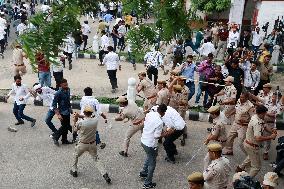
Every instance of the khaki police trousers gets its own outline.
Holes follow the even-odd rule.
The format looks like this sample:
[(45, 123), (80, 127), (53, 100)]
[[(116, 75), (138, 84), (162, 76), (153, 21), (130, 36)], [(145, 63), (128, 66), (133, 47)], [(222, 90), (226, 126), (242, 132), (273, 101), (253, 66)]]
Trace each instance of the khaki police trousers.
[(130, 140), (134, 134), (138, 132), (140, 129), (141, 131), (142, 132), (144, 124), (144, 122), (143, 122), (137, 125), (133, 125), (129, 126), (127, 131), (126, 134), (124, 142), (124, 152), (126, 152), (127, 154), (128, 151)]
[(245, 169), (245, 168), (250, 166), (251, 168), (249, 172), (249, 175), (253, 177), (255, 177), (257, 175), (261, 168), (261, 160), (260, 155), (259, 148), (257, 148), (253, 147), (245, 142), (244, 143), (244, 148), (248, 154), (246, 158), (240, 166), (241, 169)]
[(93, 144), (84, 144), (79, 142), (75, 147), (75, 151), (74, 155), (75, 159), (74, 157), (73, 171), (77, 171), (78, 169), (78, 167), (77, 166), (79, 157), (85, 152), (88, 151), (89, 153), (92, 157), (95, 163), (96, 168), (100, 171), (101, 175), (107, 174), (106, 173), (106, 171), (104, 167), (100, 161), (99, 161), (97, 153), (97, 149), (95, 141)]
[(243, 144), (246, 137), (247, 126), (243, 126), (238, 124), (234, 122), (232, 126), (231, 127), (229, 134), (227, 138), (227, 141), (225, 145), (224, 152), (225, 153), (233, 152), (233, 144), (236, 137), (238, 137), (239, 138), (238, 143), (239, 146), (242, 151), (247, 155), (246, 150), (245, 152), (244, 146)]
[[(269, 153), (271, 145), (271, 140), (267, 140), (269, 141), (264, 141), (263, 144), (264, 149), (264, 153)], [(265, 126), (270, 129), (272, 129), (276, 126), (275, 125), (274, 123), (266, 123), (266, 124)], [(270, 136), (271, 134), (271, 133), (265, 130), (264, 131), (263, 136)]]
[(24, 65), (20, 66), (15, 66), (14, 69), (14, 75), (18, 75), (22, 76), (26, 74), (27, 73), (26, 66)]

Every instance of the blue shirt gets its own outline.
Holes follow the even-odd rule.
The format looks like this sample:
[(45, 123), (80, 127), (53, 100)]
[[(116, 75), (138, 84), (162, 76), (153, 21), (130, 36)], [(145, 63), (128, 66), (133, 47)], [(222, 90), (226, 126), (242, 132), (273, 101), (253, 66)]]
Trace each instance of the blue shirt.
[(112, 21), (113, 17), (111, 14), (106, 14), (103, 18), (105, 22), (109, 22)]
[(187, 78), (186, 83), (189, 82), (189, 81), (194, 79), (194, 74), (196, 66), (194, 63), (191, 63), (190, 65), (186, 62), (184, 63), (183, 63), (181, 71), (181, 75), (186, 77)]
[(53, 109), (55, 110), (59, 110), (59, 113), (63, 115), (69, 115), (71, 112), (70, 94), (70, 89), (66, 90), (63, 90), (61, 87), (55, 94), (52, 104)]

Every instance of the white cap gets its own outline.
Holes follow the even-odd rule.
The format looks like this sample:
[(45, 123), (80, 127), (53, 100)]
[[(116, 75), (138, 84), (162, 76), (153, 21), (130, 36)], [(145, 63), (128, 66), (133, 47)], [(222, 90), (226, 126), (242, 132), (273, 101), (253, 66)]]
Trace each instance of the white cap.
[(278, 185), (278, 177), (277, 173), (273, 172), (269, 172), (264, 175), (264, 179), (263, 184), (268, 186), (275, 187)]
[(41, 88), (41, 85), (39, 84), (35, 85), (33, 88), (36, 92), (36, 90)]
[(246, 172), (244, 171), (236, 173), (233, 175), (233, 183), (237, 180), (241, 179), (241, 177), (245, 177), (250, 175)]

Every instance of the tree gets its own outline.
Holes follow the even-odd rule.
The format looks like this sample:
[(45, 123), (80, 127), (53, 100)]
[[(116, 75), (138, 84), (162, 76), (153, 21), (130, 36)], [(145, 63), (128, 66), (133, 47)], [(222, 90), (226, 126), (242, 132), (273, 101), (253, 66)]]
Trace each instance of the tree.
[(210, 14), (216, 12), (221, 12), (227, 10), (231, 5), (231, 0), (191, 0), (191, 1), (193, 8), (194, 8), (200, 11)]

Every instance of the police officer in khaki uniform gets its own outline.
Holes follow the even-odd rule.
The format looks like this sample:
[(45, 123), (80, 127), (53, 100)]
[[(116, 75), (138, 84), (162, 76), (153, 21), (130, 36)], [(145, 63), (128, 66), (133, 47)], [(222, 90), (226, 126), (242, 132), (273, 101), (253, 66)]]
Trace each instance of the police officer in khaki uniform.
[(222, 146), (223, 147), (227, 139), (226, 135), (225, 122), (224, 115), (220, 110), (220, 106), (216, 105), (217, 106), (212, 106), (207, 110), (210, 114), (210, 117), (213, 118), (213, 125), (211, 129), (211, 133), (208, 135), (204, 143), (206, 145), (211, 141), (219, 142)]
[(277, 135), (277, 131), (273, 130), (272, 134), (269, 136), (263, 136), (263, 132), (265, 128), (264, 125), (264, 118), (268, 110), (265, 106), (261, 105), (256, 107), (256, 115), (253, 115), (248, 125), (245, 142), (244, 143), (244, 148), (248, 154), (246, 158), (242, 163), (241, 165), (237, 166), (236, 171), (236, 172), (240, 172), (244, 170), (247, 166), (251, 167), (249, 174), (249, 175), (253, 177), (257, 175), (261, 168), (261, 163), (260, 152), (259, 150), (261, 142), (269, 140), (275, 139)]
[(189, 184), (189, 189), (203, 189), (204, 187), (204, 178), (202, 173), (200, 172), (193, 172), (193, 173), (189, 175), (187, 179)]
[(223, 90), (213, 96), (216, 98), (218, 96), (222, 96), (223, 94), (223, 101), (219, 104), (224, 106), (223, 112), (224, 110), (225, 115), (227, 118), (228, 124), (232, 124), (231, 123), (233, 119), (233, 116), (230, 116), (229, 118), (230, 113), (234, 110), (234, 107), (236, 103), (236, 99), (237, 91), (233, 84), (234, 80), (234, 77), (230, 76), (228, 76), (225, 80), (224, 78), (225, 84), (225, 86)]
[(182, 97), (181, 90), (182, 92), (182, 87), (179, 85), (174, 85), (171, 87), (169, 87), (169, 106), (173, 108), (177, 111), (179, 112), (179, 105)]
[(84, 109), (84, 117), (82, 120), (78, 121), (78, 119), (80, 115), (77, 113), (75, 113), (74, 118), (76, 122), (75, 126), (74, 127), (74, 131), (79, 132), (79, 137), (80, 135), (79, 141), (75, 148), (75, 154), (74, 152), (75, 157), (73, 167), (70, 173), (73, 177), (77, 177), (78, 176), (77, 169), (78, 159), (84, 152), (88, 151), (91, 156), (92, 156), (95, 163), (95, 165), (100, 172), (103, 177), (109, 185), (111, 182), (111, 180), (108, 175), (104, 167), (101, 163), (98, 158), (97, 152), (96, 141), (96, 134), (98, 122), (98, 118), (92, 118), (92, 115), (94, 111), (93, 107), (87, 106)]
[(271, 90), (272, 89), (272, 85), (270, 83), (266, 83), (268, 84), (263, 85), (263, 90), (259, 91), (258, 95), (256, 96), (252, 94), (249, 96), (254, 100), (255, 100), (257, 105), (264, 104), (264, 105), (267, 104), (271, 103), (271, 100), (273, 93)]
[(221, 156), (222, 152), (222, 147), (220, 144), (216, 143), (212, 143), (207, 146), (208, 148), (209, 157), (211, 161), (211, 162), (204, 172), (203, 171), (203, 175), (205, 182), (205, 188), (216, 189), (226, 189), (228, 184), (231, 169), (229, 160), (226, 158)]
[(141, 91), (143, 91), (144, 95), (146, 99), (145, 99), (143, 107), (144, 107), (144, 111), (148, 111), (150, 109), (154, 106), (156, 105), (156, 101), (157, 97), (156, 90), (154, 85), (150, 79), (146, 77), (146, 73), (144, 72), (140, 72), (138, 75), (140, 82), (137, 86), (136, 89), (138, 94)]
[(234, 140), (237, 136), (239, 139), (239, 145), (241, 150), (246, 154), (246, 152), (243, 145), (246, 135), (247, 127), (252, 115), (254, 114), (254, 106), (249, 100), (249, 93), (244, 92), (240, 94), (240, 98), (237, 102), (235, 109), (229, 116), (231, 116), (235, 113), (235, 119), (229, 133), (225, 147), (223, 150), (223, 154), (226, 155), (233, 155), (233, 146)]
[(118, 98), (116, 102), (118, 102), (121, 108), (122, 107), (123, 107), (122, 111), (119, 116), (114, 119), (117, 121), (122, 121), (126, 118), (129, 118), (127, 119), (131, 120), (131, 124), (128, 128), (127, 132), (126, 133), (124, 145), (124, 150), (119, 152), (119, 154), (125, 157), (128, 157), (128, 150), (131, 137), (140, 130), (141, 131), (143, 130), (144, 122), (145, 115), (143, 111), (139, 109), (139, 107), (134, 103), (129, 103), (126, 97), (122, 96)]
[(165, 80), (161, 80), (156, 82), (158, 83), (157, 88), (158, 92), (157, 93), (157, 99), (156, 104), (159, 105), (163, 104), (167, 105), (169, 101), (169, 90), (167, 88), (167, 84)]

